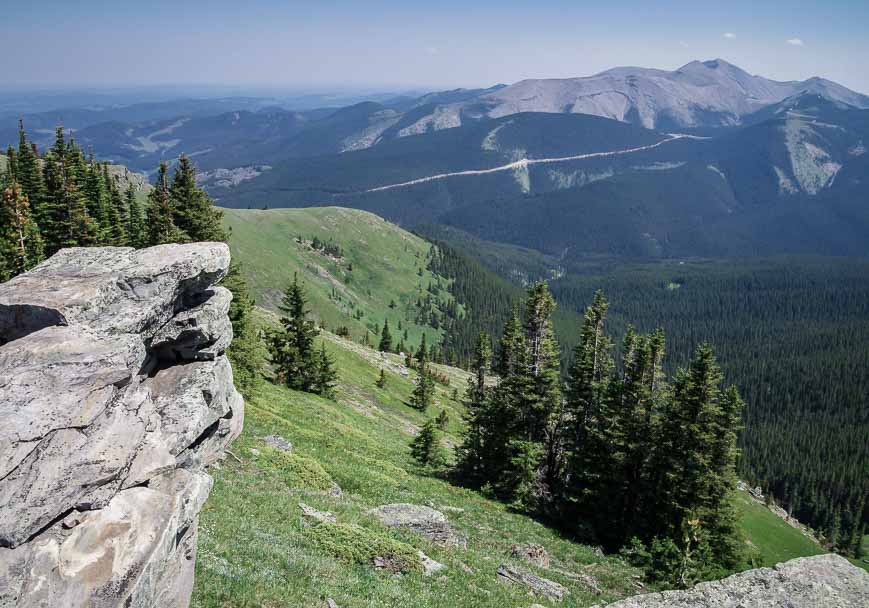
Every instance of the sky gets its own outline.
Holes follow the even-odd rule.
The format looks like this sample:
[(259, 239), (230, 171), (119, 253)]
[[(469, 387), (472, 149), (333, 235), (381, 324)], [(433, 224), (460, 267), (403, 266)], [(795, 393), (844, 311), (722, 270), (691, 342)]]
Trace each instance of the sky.
[(648, 0), (641, 2), (562, 0), (511, 1), (507, 0), (375, 0), (298, 2), (273, 0), (153, 0), (143, 1), (61, 0), (0, 0), (0, 33), (4, 58), (0, 84), (6, 88), (49, 87), (106, 87), (152, 85), (229, 85), (321, 90), (336, 88), (417, 89), (487, 86), (532, 78), (584, 76), (621, 65), (674, 69), (694, 59), (722, 58), (755, 74), (781, 80), (822, 76), (864, 93), (869, 92), (869, 0), (844, 0), (775, 2), (732, 0), (725, 2)]

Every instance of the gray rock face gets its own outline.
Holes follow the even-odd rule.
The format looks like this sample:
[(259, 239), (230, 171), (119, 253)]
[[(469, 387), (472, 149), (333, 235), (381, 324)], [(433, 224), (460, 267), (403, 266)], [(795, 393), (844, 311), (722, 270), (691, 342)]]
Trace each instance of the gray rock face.
[(231, 293), (213, 285), (225, 275), (229, 262), (228, 247), (217, 242), (135, 249), (123, 248), (66, 249), (0, 288), (0, 607), (187, 607), (192, 587), (198, 513), (212, 486), (205, 469), (242, 430), (243, 402), (233, 385), (231, 368), (224, 352), (233, 337), (227, 314)]
[(609, 608), (751, 608), (814, 608), (825, 607), (848, 608), (863, 608), (869, 605), (869, 573), (853, 565), (841, 556), (831, 554), (794, 559), (771, 568), (763, 568), (740, 573), (718, 581), (702, 583), (689, 590), (663, 592), (632, 597), (609, 605)]

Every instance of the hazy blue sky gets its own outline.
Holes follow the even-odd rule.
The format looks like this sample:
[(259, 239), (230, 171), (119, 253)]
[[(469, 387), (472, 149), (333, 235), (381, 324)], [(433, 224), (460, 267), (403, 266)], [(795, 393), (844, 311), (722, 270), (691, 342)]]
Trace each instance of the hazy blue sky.
[(673, 69), (693, 59), (723, 58), (755, 73), (778, 79), (801, 79), (818, 74), (869, 94), (869, 0), (788, 1), (647, 1), (643, 2), (542, 0), (517, 2), (507, 0), (355, 1), (200, 0), (150, 1), (45, 0), (21, 1), (1, 0), (0, 31), (4, 59), (1, 79), (6, 86), (54, 85), (73, 86), (191, 83), (296, 86), (312, 88), (340, 85), (354, 86), (429, 87), (488, 85), (531, 77), (567, 77), (591, 74), (616, 65), (638, 65)]

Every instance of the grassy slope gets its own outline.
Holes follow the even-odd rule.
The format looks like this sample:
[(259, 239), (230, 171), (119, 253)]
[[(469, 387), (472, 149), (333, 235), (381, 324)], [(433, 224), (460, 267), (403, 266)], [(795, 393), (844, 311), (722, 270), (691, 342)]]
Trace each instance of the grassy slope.
[[(407, 444), (425, 419), (446, 409), (451, 417), (445, 443), (457, 444), (461, 431), (461, 405), (448, 398), (453, 387), (463, 388), (468, 375), (451, 367), (435, 366), (450, 377), (450, 387), (439, 386), (435, 405), (425, 415), (406, 406), (414, 378), (401, 376), (399, 356), (383, 355), (354, 343), (323, 334), (341, 376), (335, 402), (266, 383), (247, 404), (245, 431), (232, 449), (242, 462), (227, 458), (214, 473), (215, 487), (202, 515), (193, 608), (239, 607), (320, 606), (331, 596), (341, 608), (376, 606), (454, 607), (459, 606), (526, 607), (535, 601), (548, 606), (548, 602), (497, 582), (494, 569), (506, 561), (512, 543), (542, 543), (553, 556), (553, 567), (566, 571), (596, 576), (604, 593), (598, 596), (553, 570), (537, 569), (538, 574), (565, 584), (572, 591), (564, 606), (587, 606), (635, 593), (633, 570), (614, 557), (598, 557), (590, 547), (573, 543), (546, 527), (472, 491), (450, 485), (418, 468), (408, 456)], [(430, 579), (410, 573), (397, 578), (364, 565), (347, 565), (314, 545), (300, 520), (300, 501), (320, 510), (334, 512), (339, 522), (359, 524), (380, 538), (404, 541), (446, 565), (448, 569)], [(455, 527), (470, 540), (467, 549), (443, 549), (409, 533), (388, 531), (364, 513), (370, 509), (393, 501), (463, 508), (463, 513), (445, 512)], [(758, 504), (740, 499), (743, 529), (760, 554), (758, 566), (820, 552), (819, 548)], [(344, 490), (342, 499), (288, 486), (280, 471), (262, 457), (268, 453), (261, 437), (278, 433), (293, 442), (296, 454), (315, 459)], [(381, 366), (387, 370), (388, 385), (383, 391), (374, 385)], [(264, 452), (258, 458), (252, 454), (251, 447)]]
[[(266, 384), (247, 404), (245, 431), (232, 449), (242, 462), (227, 458), (214, 473), (215, 486), (202, 514), (193, 608), (240, 607), (325, 606), (325, 598), (332, 597), (341, 608), (380, 606), (440, 607), (475, 606), (526, 607), (535, 601), (522, 590), (498, 583), (495, 568), (508, 561), (511, 543), (541, 543), (548, 549), (557, 568), (596, 576), (605, 592), (602, 596), (594, 595), (562, 575), (538, 569), (542, 575), (565, 584), (572, 591), (564, 606), (584, 606), (634, 593), (632, 570), (614, 558), (596, 556), (592, 548), (567, 541), (554, 531), (472, 491), (458, 488), (419, 469), (409, 458), (407, 444), (426, 416), (404, 405), (413, 387), (410, 379), (389, 371), (386, 391), (373, 386), (382, 363), (392, 370), (399, 364), (398, 356), (389, 356), (385, 364), (379, 354), (328, 335), (327, 345), (342, 375), (336, 402)], [(340, 523), (357, 523), (381, 537), (402, 540), (448, 566), (446, 570), (430, 579), (414, 573), (396, 577), (366, 566), (345, 564), (312, 544), (300, 520), (299, 502), (335, 513)], [(468, 549), (444, 549), (410, 533), (389, 531), (364, 514), (371, 508), (396, 501), (463, 508), (464, 513), (445, 512), (455, 528), (469, 538)], [(266, 451), (261, 437), (274, 433), (291, 440), (297, 454), (316, 459), (345, 492), (342, 498), (290, 489), (275, 469), (252, 455), (250, 448)], [(437, 366), (451, 377), (451, 388), (438, 387), (437, 403), (426, 415), (435, 417), (444, 405), (452, 418), (446, 441), (458, 441), (460, 412), (447, 396), (452, 387), (464, 387), (465, 373)]]
[[(332, 207), (298, 209), (248, 210), (225, 209), (225, 225), (231, 229), (230, 243), (234, 258), (240, 261), (259, 304), (275, 311), (283, 291), (297, 271), (304, 282), (313, 314), (333, 329), (342, 325), (348, 326), (354, 339), (359, 340), (365, 331), (388, 318), (395, 345), (400, 340), (399, 319), (408, 329), (409, 344), (416, 346), (424, 330), (430, 342), (441, 333), (430, 328), (414, 323), (416, 298), (424, 297), (429, 283), (437, 281), (437, 277), (425, 269), (431, 244), (374, 215), (361, 211)], [(343, 249), (343, 259), (334, 259), (313, 250), (308, 243), (315, 236), (324, 241), (332, 241)], [(446, 301), (451, 298), (444, 289), (439, 296)], [(353, 315), (359, 309), (363, 317), (357, 320)], [(389, 309), (390, 301), (395, 301), (396, 309)], [(295, 242), (300, 235), (307, 244)], [(421, 267), (423, 276), (416, 274)]]
[(738, 491), (736, 500), (740, 515), (740, 525), (747, 540), (757, 552), (757, 566), (769, 566), (798, 557), (820, 554), (827, 552), (812, 540), (771, 512), (767, 508), (750, 497), (746, 491)]

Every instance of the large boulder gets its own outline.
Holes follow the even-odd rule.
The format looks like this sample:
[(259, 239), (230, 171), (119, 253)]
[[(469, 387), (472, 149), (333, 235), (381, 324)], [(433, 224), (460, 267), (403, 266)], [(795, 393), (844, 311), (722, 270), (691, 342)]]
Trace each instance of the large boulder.
[(446, 517), (443, 513), (427, 506), (404, 503), (394, 503), (381, 506), (368, 512), (387, 527), (404, 528), (426, 537), (437, 544), (448, 546), (458, 546), (463, 547), (467, 545), (467, 540), (455, 532)]
[(869, 605), (869, 573), (853, 565), (844, 558), (833, 554), (794, 559), (777, 565), (773, 568), (764, 568), (746, 571), (718, 581), (700, 583), (691, 589), (682, 591), (669, 591), (636, 596), (610, 604), (607, 608), (792, 608), (864, 608)]
[(222, 243), (167, 245), (138, 251), (128, 248), (66, 249), (0, 288), (0, 607), (187, 606), (192, 587), (197, 515), (212, 486), (204, 467), (216, 460), (241, 430), (244, 403), (233, 385), (232, 371), (224, 352), (233, 337), (227, 314), (232, 294), (215, 284), (228, 272), (229, 249)]

